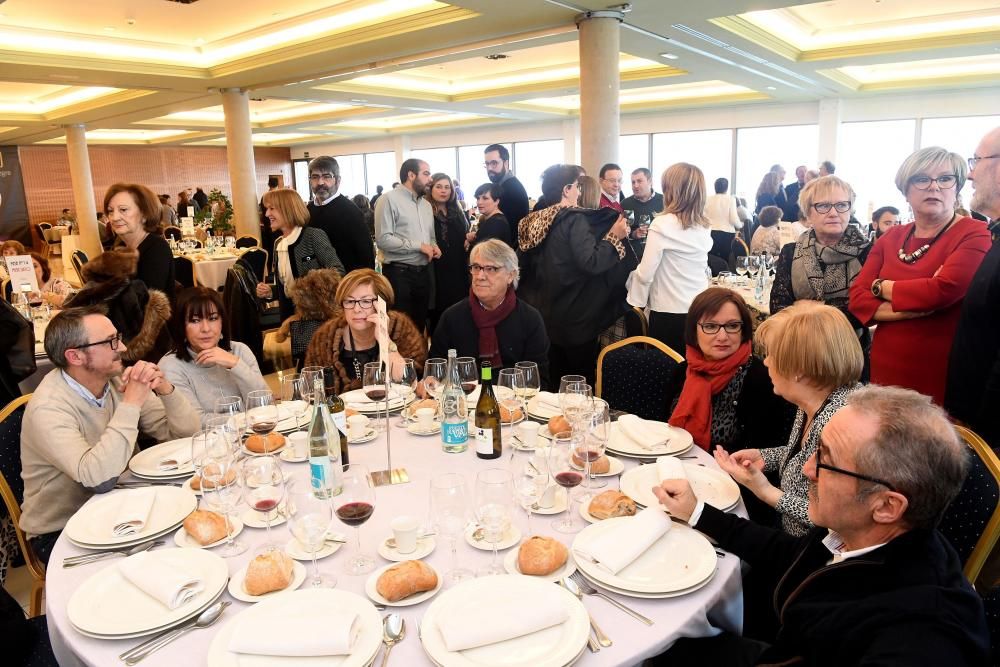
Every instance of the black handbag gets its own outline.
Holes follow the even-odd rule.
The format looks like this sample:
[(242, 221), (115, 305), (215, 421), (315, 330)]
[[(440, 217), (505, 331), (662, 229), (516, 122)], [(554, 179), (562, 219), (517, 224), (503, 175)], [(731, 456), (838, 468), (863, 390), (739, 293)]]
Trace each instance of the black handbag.
[(33, 374), (37, 368), (35, 358), (35, 340), (33, 324), (25, 319), (10, 303), (0, 299), (0, 326), (6, 329), (10, 335), (6, 338), (14, 343), (7, 349), (1, 351), (6, 357), (11, 374), (15, 382), (19, 382)]

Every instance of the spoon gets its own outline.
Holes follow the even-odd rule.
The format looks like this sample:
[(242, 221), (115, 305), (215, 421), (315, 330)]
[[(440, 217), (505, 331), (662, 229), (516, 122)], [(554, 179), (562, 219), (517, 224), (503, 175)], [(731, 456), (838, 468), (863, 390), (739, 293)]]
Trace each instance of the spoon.
[[(611, 639), (605, 634), (588, 613), (591, 626), (598, 642), (601, 647), (608, 647), (612, 645)], [(575, 582), (568, 577), (564, 577), (559, 581), (563, 587), (582, 601), (583, 597), (583, 593)]]
[(123, 660), (127, 665), (134, 665), (156, 651), (192, 629), (203, 629), (209, 627), (217, 621), (231, 602), (225, 601), (213, 604), (206, 609), (192, 622), (164, 633), (142, 643), (120, 655), (119, 659)]
[(383, 667), (387, 664), (390, 652), (395, 644), (404, 639), (405, 635), (405, 620), (397, 613), (390, 613), (384, 618), (383, 627), (383, 641), (386, 647), (381, 665)]

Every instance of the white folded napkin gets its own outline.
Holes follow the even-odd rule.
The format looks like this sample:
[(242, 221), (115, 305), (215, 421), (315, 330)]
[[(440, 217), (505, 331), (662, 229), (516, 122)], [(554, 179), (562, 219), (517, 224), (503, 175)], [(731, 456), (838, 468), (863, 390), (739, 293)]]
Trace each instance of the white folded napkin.
[(229, 650), (236, 653), (266, 656), (291, 656), (298, 657), (348, 655), (360, 631), (359, 618), (357, 612), (340, 610), (333, 608), (318, 610), (315, 605), (310, 605), (308, 615), (293, 608), (287, 608), (280, 613), (238, 620), (229, 643)]
[(117, 537), (121, 537), (139, 533), (144, 527), (147, 521), (156, 497), (156, 487), (149, 487), (122, 491), (117, 494), (121, 499), (121, 503), (115, 517), (112, 529), (112, 534)]
[(176, 609), (196, 597), (204, 588), (204, 582), (195, 576), (164, 564), (159, 558), (148, 552), (142, 552), (124, 559), (119, 565), (120, 573), (135, 586), (170, 609)]
[(576, 542), (573, 549), (575, 553), (605, 569), (613, 574), (617, 574), (641, 555), (670, 530), (671, 519), (659, 506), (645, 508), (634, 516), (620, 519), (613, 528), (581, 544)]
[(191, 442), (189, 438), (164, 450), (158, 463), (158, 469), (162, 471), (167, 471), (177, 469), (190, 464), (192, 459)]
[(677, 458), (670, 456), (664, 456), (658, 458), (656, 462), (656, 469), (658, 478), (660, 482), (670, 479), (679, 479), (686, 480), (687, 478), (684, 464)]
[(651, 450), (664, 447), (671, 438), (671, 428), (668, 423), (646, 420), (633, 415), (622, 415), (617, 422), (622, 433), (640, 447), (646, 450)]
[(529, 634), (564, 622), (569, 616), (563, 597), (558, 589), (554, 588), (540, 595), (533, 595), (530, 600), (511, 594), (507, 597), (494, 597), (487, 600), (480, 600), (474, 605), (456, 604), (442, 612), (437, 620), (437, 625), (448, 651), (458, 651), (499, 642)]
[(562, 410), (558, 392), (554, 393), (545, 391), (541, 391), (536, 394), (536, 401), (542, 406), (555, 410), (561, 411)]

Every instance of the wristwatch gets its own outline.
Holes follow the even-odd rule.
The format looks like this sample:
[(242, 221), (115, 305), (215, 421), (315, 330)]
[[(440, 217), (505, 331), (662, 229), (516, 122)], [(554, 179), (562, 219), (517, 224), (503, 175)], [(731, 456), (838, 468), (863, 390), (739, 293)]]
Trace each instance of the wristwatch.
[(871, 286), (871, 290), (872, 294), (876, 297), (881, 297), (882, 290), (881, 285), (884, 279), (875, 279)]

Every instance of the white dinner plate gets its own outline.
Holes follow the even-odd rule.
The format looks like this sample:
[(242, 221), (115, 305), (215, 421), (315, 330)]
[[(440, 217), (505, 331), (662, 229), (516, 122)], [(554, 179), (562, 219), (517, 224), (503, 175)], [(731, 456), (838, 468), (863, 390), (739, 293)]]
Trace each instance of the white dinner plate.
[[(376, 586), (378, 579), (381, 575), (392, 567), (396, 567), (399, 563), (392, 563), (376, 570), (369, 577), (366, 581), (365, 587), (365, 591), (369, 598), (376, 603), (381, 605), (402, 607), (416, 605), (436, 595), (441, 589), (443, 585), (443, 577), (435, 570), (437, 577), (437, 585), (432, 589), (415, 594), (394, 602), (388, 600), (378, 593)], [(412, 558), (410, 560), (417, 560)]]
[(348, 444), (354, 445), (366, 443), (376, 439), (378, 435), (377, 429), (369, 427), (361, 437), (354, 439), (348, 439)]
[(409, 433), (419, 436), (432, 436), (441, 433), (441, 422), (434, 421), (429, 429), (425, 430), (421, 429), (420, 423), (412, 422), (407, 424), (406, 429)]
[(509, 574), (529, 577), (552, 583), (556, 583), (562, 578), (567, 577), (576, 572), (577, 568), (572, 553), (568, 554), (566, 563), (562, 567), (547, 575), (526, 575), (520, 572), (518, 565), (518, 561), (519, 549), (517, 550), (511, 550), (505, 557), (503, 563), (504, 568)]
[(185, 604), (173, 611), (141, 590), (122, 575), (117, 564), (112, 564), (98, 571), (80, 585), (72, 595), (66, 607), (67, 615), (74, 627), (85, 634), (108, 637), (141, 636), (180, 622), (205, 608), (225, 589), (229, 574), (227, 561), (210, 552), (176, 549), (161, 549), (147, 552), (158, 564), (196, 576), (204, 583), (204, 589)]
[(527, 404), (527, 412), (531, 417), (542, 420), (546, 422), (553, 417), (562, 414), (561, 408), (553, 407), (542, 403), (537, 395), (529, 400)]
[[(740, 490), (738, 485), (727, 473), (704, 466), (684, 462), (684, 471), (696, 496), (707, 504), (722, 510), (729, 510), (740, 501)], [(620, 490), (641, 505), (662, 507), (652, 491), (652, 487), (660, 485), (655, 464), (638, 466), (623, 474), (620, 481)]]
[(582, 518), (589, 523), (596, 523), (602, 520), (595, 517), (589, 513), (589, 503), (579, 503), (579, 512)]
[[(210, 549), (226, 543), (227, 536), (215, 542), (209, 544), (203, 545), (192, 538), (182, 526), (174, 535), (174, 542), (179, 547), (187, 549)], [(237, 517), (230, 517), (229, 521), (232, 531), (232, 538), (234, 539), (242, 532), (244, 525), (241, 519)]]
[(245, 445), (245, 441), (241, 448), (242, 451), (245, 455), (253, 457), (269, 455), (277, 455), (288, 447), (288, 441), (286, 436), (283, 443), (277, 447), (266, 452), (255, 452), (248, 449)]
[[(141, 451), (132, 457), (128, 464), (128, 469), (138, 476), (153, 479), (170, 478), (193, 474), (194, 467), (191, 461), (192, 447), (191, 437), (187, 437), (158, 444)], [(174, 456), (182, 456), (187, 459), (186, 463), (168, 470), (160, 470), (160, 462)]]
[[(292, 537), (285, 545), (283, 551), (296, 560), (312, 562), (313, 554), (306, 549), (296, 538)], [(325, 542), (322, 548), (315, 553), (317, 561), (333, 554), (343, 546), (343, 543)]]
[[(585, 648), (590, 630), (587, 611), (579, 600), (566, 590), (534, 577), (503, 575), (493, 575), (464, 581), (440, 595), (430, 604), (421, 621), (421, 640), (424, 650), (435, 663), (444, 667), (562, 667), (573, 663)], [(438, 624), (442, 614), (467, 608), (487, 606), (490, 600), (517, 598), (529, 605), (532, 598), (549, 589), (557, 591), (565, 603), (569, 616), (565, 622), (527, 635), (492, 644), (455, 652), (447, 651)]]
[(404, 554), (395, 549), (388, 546), (388, 538), (380, 542), (377, 550), (379, 555), (383, 558), (390, 561), (400, 562), (407, 560), (418, 560), (424, 558), (434, 551), (436, 544), (433, 536), (423, 536), (418, 538), (416, 545), (416, 549), (412, 552)]
[(627, 457), (642, 458), (679, 454), (689, 450), (693, 445), (693, 439), (688, 431), (675, 427), (670, 426), (671, 437), (669, 441), (663, 444), (652, 447), (641, 445), (625, 435), (616, 421), (615, 422), (611, 424), (607, 446), (608, 450)]
[(235, 598), (242, 601), (253, 603), (260, 602), (297, 589), (305, 581), (307, 572), (306, 567), (301, 563), (294, 561), (293, 566), (292, 579), (287, 587), (283, 589), (269, 592), (261, 595), (252, 595), (247, 593), (243, 586), (249, 564), (231, 576), (228, 586), (229, 593)]
[[(308, 402), (300, 400), (294, 401), (284, 401), (278, 404), (278, 412), (279, 420), (274, 430), (282, 432), (293, 431), (308, 425), (310, 420), (311, 412)], [(305, 411), (300, 413), (303, 407)]]
[(169, 486), (156, 486), (156, 496), (150, 513), (142, 530), (132, 535), (117, 537), (112, 532), (123, 498), (122, 494), (114, 491), (94, 498), (83, 506), (69, 519), (64, 530), (67, 538), (81, 546), (97, 548), (139, 543), (166, 532), (180, 524), (197, 506), (197, 498), (190, 490)]
[(608, 584), (593, 579), (581, 572), (581, 576), (588, 581), (596, 588), (630, 597), (645, 599), (665, 599), (687, 595), (702, 588), (712, 581), (714, 577), (714, 572), (702, 581), (690, 587), (683, 589), (666, 593), (643, 593), (617, 588)]
[[(207, 659), (207, 667), (246, 667), (250, 666), (287, 667), (363, 667), (369, 663), (379, 650), (382, 640), (382, 619), (371, 602), (357, 594), (337, 589), (324, 588), (320, 589), (305, 588), (280, 595), (263, 601), (244, 610), (220, 628), (210, 644)], [(248, 656), (229, 651), (229, 644), (238, 623), (251, 619), (284, 618), (292, 612), (303, 615), (321, 615), (331, 608), (358, 614), (360, 631), (352, 646), (352, 655), (309, 657)]]
[(608, 531), (613, 530), (622, 522), (629, 521), (633, 517), (620, 517), (603, 520), (585, 527), (573, 540), (573, 552), (577, 562), (578, 569), (590, 578), (624, 591), (656, 594), (675, 593), (689, 589), (711, 577), (716, 569), (718, 559), (711, 544), (701, 533), (685, 525), (673, 522), (670, 529), (634, 561), (615, 574), (595, 564), (581, 554), (581, 548)]
[[(510, 522), (501, 536), (500, 541), (495, 545), (498, 551), (507, 549), (519, 543), (521, 538), (521, 531)], [(477, 541), (473, 539), (473, 535), (477, 529), (477, 526), (473, 525), (465, 530), (465, 538), (467, 543), (477, 549), (488, 551), (492, 551), (494, 547), (493, 543), (484, 539)]]
[[(619, 459), (613, 456), (607, 455), (610, 465), (609, 471), (602, 473), (592, 473), (592, 476), (597, 477), (612, 477), (621, 474), (624, 470), (624, 463)], [(579, 470), (583, 470), (583, 467), (577, 467), (571, 462), (571, 466)]]

